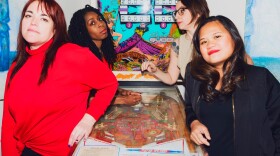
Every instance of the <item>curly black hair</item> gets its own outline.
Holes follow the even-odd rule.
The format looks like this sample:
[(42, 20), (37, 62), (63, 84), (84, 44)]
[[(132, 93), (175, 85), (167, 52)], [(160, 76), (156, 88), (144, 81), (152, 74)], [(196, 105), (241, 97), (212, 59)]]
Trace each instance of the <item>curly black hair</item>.
[[(102, 61), (103, 57), (107, 61), (111, 68), (112, 68), (116, 58), (116, 54), (114, 49), (114, 45), (113, 38), (107, 25), (107, 23), (104, 17), (100, 12), (99, 10), (89, 5), (86, 5), (85, 8), (79, 10), (74, 13), (72, 18), (71, 19), (70, 24), (68, 30), (68, 34), (72, 43), (77, 44), (84, 47), (88, 47), (95, 56), (97, 57)], [(90, 36), (86, 27), (85, 16), (86, 12), (87, 14), (89, 12), (93, 12), (100, 16), (102, 19), (106, 24), (108, 35), (108, 37), (103, 40), (102, 39), (102, 44), (101, 49), (98, 48), (92, 40)], [(99, 52), (102, 51), (103, 55)]]

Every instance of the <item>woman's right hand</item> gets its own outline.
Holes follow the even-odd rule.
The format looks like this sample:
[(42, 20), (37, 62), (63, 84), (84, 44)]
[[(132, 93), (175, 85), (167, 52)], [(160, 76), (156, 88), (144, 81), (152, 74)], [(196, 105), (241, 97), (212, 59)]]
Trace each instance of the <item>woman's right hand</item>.
[(72, 147), (74, 143), (78, 143), (79, 142), (83, 139), (86, 140), (91, 132), (94, 124), (95, 124), (96, 120), (90, 115), (86, 113), (85, 114), (83, 118), (82, 118), (72, 131), (72, 132), (69, 139), (68, 144), (69, 147)]
[(133, 95), (137, 96), (141, 96), (141, 93), (140, 92), (136, 92), (131, 90), (121, 89), (123, 88), (118, 88), (118, 91), (120, 95), (125, 96)]
[(194, 120), (191, 124), (191, 132), (190, 136), (191, 140), (195, 142), (197, 145), (201, 145), (204, 144), (208, 146), (210, 146), (210, 143), (207, 141), (211, 140), (210, 134), (207, 128), (207, 127), (197, 120)]
[(128, 96), (123, 96), (124, 98), (124, 104), (130, 105), (134, 105), (139, 104), (139, 101), (140, 103), (142, 98), (141, 95), (130, 95)]
[(136, 94), (138, 95), (117, 95), (114, 101), (114, 104), (123, 105), (129, 105), (133, 106), (134, 105), (139, 104), (139, 103), (142, 99), (141, 94)]
[(151, 73), (155, 73), (157, 70), (157, 68), (155, 64), (154, 63), (150, 61), (145, 61), (147, 62), (143, 62), (141, 66), (141, 70), (144, 71), (146, 70)]

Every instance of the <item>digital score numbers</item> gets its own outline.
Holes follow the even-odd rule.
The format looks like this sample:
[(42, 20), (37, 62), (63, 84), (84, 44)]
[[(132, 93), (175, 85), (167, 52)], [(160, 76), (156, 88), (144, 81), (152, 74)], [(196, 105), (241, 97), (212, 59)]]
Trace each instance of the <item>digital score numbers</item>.
[(149, 23), (151, 19), (150, 15), (121, 15), (121, 22), (139, 22), (143, 23), (141, 22)]
[(177, 2), (177, 0), (155, 0), (155, 5), (170, 5), (175, 6)]
[(137, 5), (150, 4), (150, 0), (121, 0), (121, 5)]
[[(152, 15), (154, 18), (154, 22), (160, 24), (160, 28), (165, 28), (167, 23), (171, 23), (175, 22), (175, 21), (172, 15), (172, 12), (175, 11), (175, 8), (177, 0), (154, 0), (154, 5), (152, 4), (152, 0), (121, 0), (121, 4), (119, 9), (120, 17), (120, 21), (123, 23), (130, 23), (126, 26), (131, 26), (133, 22), (134, 23), (148, 23), (152, 22)], [(145, 13), (136, 10), (149, 10), (145, 12), (143, 12)]]

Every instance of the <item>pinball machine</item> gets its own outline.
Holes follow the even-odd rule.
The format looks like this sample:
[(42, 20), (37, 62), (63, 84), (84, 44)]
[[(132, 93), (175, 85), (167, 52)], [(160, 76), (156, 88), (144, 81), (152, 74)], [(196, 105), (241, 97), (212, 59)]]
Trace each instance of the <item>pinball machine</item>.
[(160, 82), (154, 81), (145, 82), (141, 81), (135, 81), (131, 82), (120, 82), (120, 88), (136, 91), (141, 93), (142, 99), (139, 103), (133, 106), (125, 105), (111, 105), (106, 112), (97, 122), (94, 126), (89, 138), (87, 141), (79, 143), (74, 154), (76, 156), (86, 156), (90, 155), (99, 156), (158, 156), (164, 155), (173, 156), (199, 156), (201, 152), (190, 140), (189, 136), (189, 132), (186, 127), (183, 99), (177, 86), (170, 86), (164, 85)]

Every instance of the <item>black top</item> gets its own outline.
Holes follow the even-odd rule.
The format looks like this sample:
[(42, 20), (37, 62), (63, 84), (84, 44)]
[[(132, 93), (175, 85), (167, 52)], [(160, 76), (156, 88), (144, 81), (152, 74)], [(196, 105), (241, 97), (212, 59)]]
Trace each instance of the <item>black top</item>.
[(234, 147), (233, 136), (234, 138), (233, 131), (234, 133), (233, 126), (233, 117), (232, 100), (231, 96), (222, 96), (224, 97), (219, 97), (214, 100), (215, 101), (210, 102), (206, 102), (206, 101), (202, 99), (199, 103), (200, 109), (200, 117), (201, 121), (208, 129), (210, 134), (211, 140), (209, 141), (210, 145), (211, 146), (205, 146), (205, 150), (208, 152), (209, 156), (233, 156), (234, 154)]
[[(267, 69), (257, 66), (246, 65), (244, 81), (239, 82), (233, 93), (234, 97), (235, 122), (234, 139), (234, 152), (235, 156), (263, 156), (264, 154), (267, 156), (280, 156), (280, 90), (280, 83)], [(185, 79), (185, 104), (186, 120), (188, 128), (190, 128), (190, 124), (195, 120), (200, 120), (198, 100), (200, 95), (200, 89), (201, 81), (199, 81), (193, 77), (190, 72), (190, 62), (187, 67)]]

